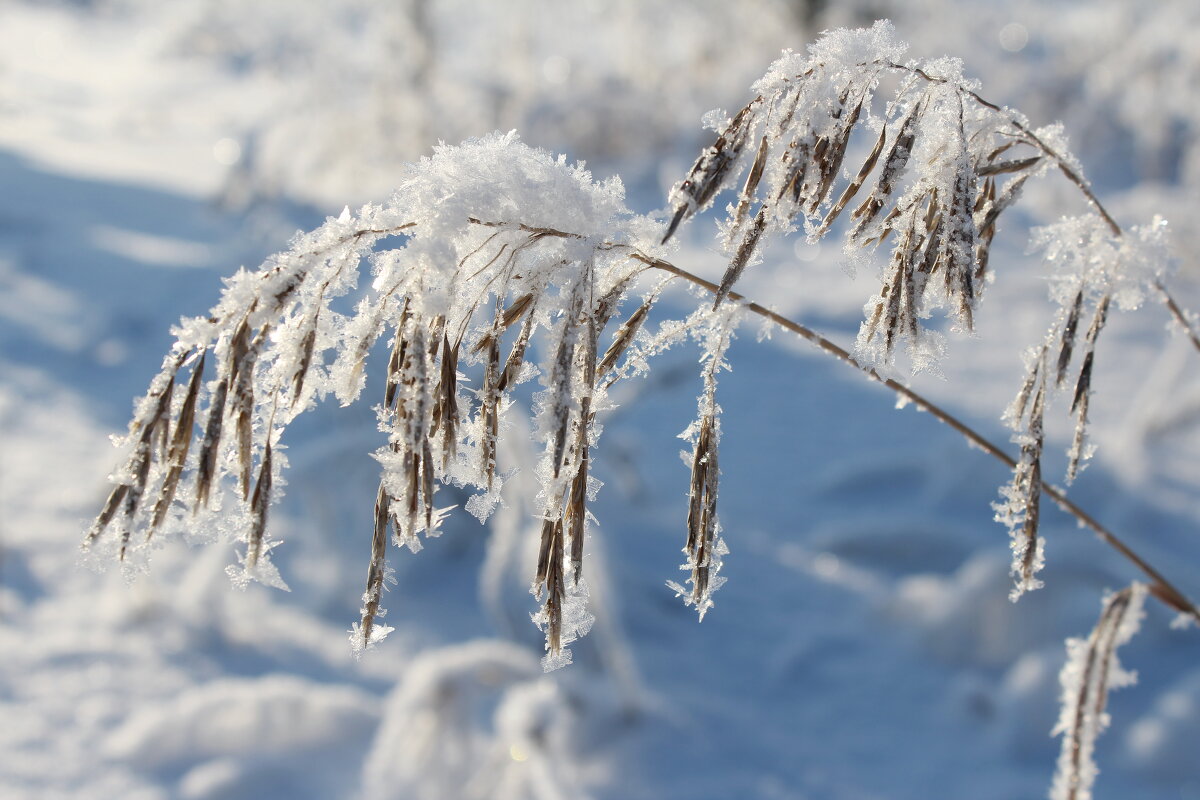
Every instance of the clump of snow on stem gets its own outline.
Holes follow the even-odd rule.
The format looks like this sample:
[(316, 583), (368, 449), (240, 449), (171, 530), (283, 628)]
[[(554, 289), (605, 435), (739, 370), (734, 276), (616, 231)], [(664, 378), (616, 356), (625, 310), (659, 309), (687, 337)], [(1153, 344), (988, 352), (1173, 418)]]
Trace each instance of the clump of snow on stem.
[(1118, 237), (1098, 215), (1090, 214), (1076, 217), (1065, 217), (1055, 223), (1034, 229), (1030, 248), (1041, 252), (1053, 271), (1050, 283), (1051, 298), (1061, 306), (1069, 306), (1080, 284), (1089, 288), (1090, 292), (1111, 294), (1113, 302), (1124, 311), (1136, 310), (1169, 274), (1172, 264), (1168, 248), (1168, 222), (1158, 216), (1148, 225), (1133, 227)]
[(900, 61), (909, 45), (898, 39), (894, 25), (889, 20), (877, 20), (871, 28), (851, 29), (842, 28), (830, 31), (808, 46), (806, 55), (789, 50), (769, 67), (765, 75), (752, 85), (754, 93), (767, 95), (777, 91), (781, 83), (788, 81), (815, 65), (825, 65), (832, 69), (859, 70), (866, 65)]

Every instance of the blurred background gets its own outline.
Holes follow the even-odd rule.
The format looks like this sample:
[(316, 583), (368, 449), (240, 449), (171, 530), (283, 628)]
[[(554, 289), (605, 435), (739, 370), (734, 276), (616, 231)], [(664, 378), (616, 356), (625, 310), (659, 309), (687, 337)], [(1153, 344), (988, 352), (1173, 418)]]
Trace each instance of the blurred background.
[[(1006, 472), (881, 389), (779, 333), (766, 342), (744, 329), (723, 384), (722, 510), (729, 581), (701, 626), (665, 586), (682, 559), (688, 469), (676, 457), (700, 387), (695, 350), (667, 353), (644, 382), (625, 388), (596, 457), (601, 490), (590, 580), (597, 625), (567, 669), (543, 676), (530, 595), (533, 479), (513, 478), (505, 505), (485, 528), (462, 514), (418, 556), (395, 555), (389, 640), (356, 663), (347, 640), (365, 578), (379, 443), (370, 404), (318, 409), (288, 432), (289, 495), (273, 518), (279, 568), (294, 591), (232, 588), (223, 571), (236, 557), (228, 546), (162, 545), (146, 575), (81, 568), (77, 543), (104, 499), (117, 456), (109, 444), (171, 343), (170, 325), (213, 305), (225, 275), (257, 263), (344, 206), (386, 201), (399, 167), (445, 142), (516, 128), (527, 143), (586, 162), (597, 179), (620, 175), (632, 210), (653, 213), (712, 136), (699, 122), (710, 108), (736, 109), (783, 48), (802, 49), (825, 29), (891, 18), (913, 58), (959, 56), (987, 99), (1021, 110), (1034, 126), (1061, 120), (1095, 191), (1124, 226), (1168, 218), (1178, 262), (1176, 296), (1200, 309), (1200, 5), (1193, 1), (797, 0), (386, 1), (0, 0), (0, 796), (7, 798), (455, 798), (1042, 798), (1059, 748), (1053, 738), (1064, 637), (1087, 635), (1104, 593), (1136, 577), (1129, 566), (1064, 517), (1047, 511), (1047, 588), (1010, 605), (1007, 538), (989, 510)], [(1195, 596), (1200, 593), (1200, 358), (1154, 305), (1113, 319), (1099, 350), (1092, 427), (1100, 452), (1071, 494)], [(1112, 727), (1098, 745), (1098, 797), (1200, 798), (1200, 638), (1156, 605), (1122, 659), (1142, 680), (1111, 698)], [(1019, 384), (1022, 354), (1051, 321), (1042, 265), (1025, 251), (1031, 228), (1087, 209), (1069, 185), (1052, 177), (1033, 187), (999, 233), (978, 335), (954, 340), (942, 376), (921, 375), (914, 384), (995, 439), (1006, 440), (999, 416)], [(877, 276), (844, 274), (838, 245), (775, 241), (742, 290), (847, 344)], [(709, 220), (689, 228), (678, 262), (708, 276), (724, 269)], [(504, 448), (505, 464), (529, 471), (535, 461), (517, 408)], [(1061, 408), (1048, 434), (1060, 451), (1071, 435)]]

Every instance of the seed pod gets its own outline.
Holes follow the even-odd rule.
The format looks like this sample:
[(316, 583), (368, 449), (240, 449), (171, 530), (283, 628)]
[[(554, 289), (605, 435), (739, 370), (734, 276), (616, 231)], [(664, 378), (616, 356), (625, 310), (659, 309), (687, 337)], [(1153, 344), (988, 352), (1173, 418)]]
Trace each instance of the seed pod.
[(1042, 160), (1042, 156), (1033, 156), (1028, 158), (998, 162), (993, 162), (980, 166), (976, 173), (981, 176), (991, 176), (1024, 171), (1036, 165)]
[(501, 394), (498, 384), (500, 379), (499, 348), (498, 338), (492, 336), (488, 350), (488, 356), (483, 385), (480, 412), (482, 432), (481, 446), (483, 466), (486, 474), (486, 484), (489, 491), (493, 488), (496, 466), (496, 459), (498, 432), (498, 406)]
[(198, 462), (196, 485), (196, 495), (193, 508), (194, 512), (207, 505), (212, 485), (217, 469), (218, 448), (221, 440), (223, 420), (229, 380), (223, 379), (218, 382), (209, 404), (208, 417)]
[[(1061, 715), (1051, 735), (1063, 734), (1062, 745), (1051, 790), (1051, 797), (1079, 800), (1092, 797), (1092, 787), (1098, 770), (1093, 760), (1096, 739), (1107, 725), (1106, 705), (1109, 691), (1128, 682), (1117, 677), (1124, 674), (1117, 659), (1117, 649), (1131, 638), (1138, 628), (1147, 587), (1135, 583), (1105, 598), (1099, 621), (1086, 640), (1068, 639), (1068, 659), (1062, 670), (1060, 681), (1063, 686)], [(1165, 593), (1155, 584), (1149, 590), (1161, 599)], [(1178, 605), (1178, 599), (1172, 596), (1167, 605)], [(1195, 612), (1189, 608), (1184, 613)]]
[(761, 206), (754, 222), (745, 235), (733, 259), (727, 268), (718, 291), (715, 297), (713, 306), (714, 310), (727, 298), (734, 284), (739, 279), (747, 264), (754, 255), (759, 241), (766, 227), (766, 206)]
[[(581, 445), (579, 463), (570, 488), (570, 497), (566, 512), (567, 532), (571, 542), (571, 559), (573, 582), (578, 583), (582, 574), (583, 551), (585, 539), (585, 532), (588, 467), (588, 458), (587, 445), (584, 441)], [(586, 432), (579, 437), (586, 440)]]
[(789, 165), (775, 199), (777, 204), (784, 200), (785, 196), (794, 204), (799, 205), (802, 197), (805, 178), (811, 163), (812, 149), (807, 140), (799, 140), (791, 143), (783, 158)]
[(90, 528), (84, 546), (90, 546), (103, 532), (111, 522), (125, 497), (129, 489), (129, 485), (122, 483), (114, 486), (109, 495), (102, 510)]
[(1020, 422), (1024, 416), (1029, 401), (1037, 384), (1047, 352), (1047, 345), (1043, 344), (1041, 351), (1034, 360), (1018, 393), (1004, 414), (1005, 419), (1012, 428), (1019, 428)]
[(874, 168), (882, 151), (886, 137), (887, 129), (885, 124), (881, 129), (880, 134), (873, 148), (854, 179), (846, 188), (826, 216), (816, 234), (818, 238), (827, 233), (833, 223), (862, 186), (866, 178)]
[(1078, 323), (1083, 301), (1083, 288), (1081, 287), (1075, 297), (1062, 329), (1056, 374), (1056, 385), (1061, 388), (1065, 380), (1075, 343)]
[[(543, 581), (546, 593), (544, 611), (547, 623), (547, 647), (551, 657), (560, 654), (562, 649), (562, 619), (565, 594), (565, 584), (563, 572), (563, 526), (561, 519), (549, 524), (549, 536), (548, 543), (544, 537), (543, 546), (548, 548), (545, 564)], [(542, 536), (546, 535), (545, 525)]]
[(193, 371), (170, 445), (168, 457), (169, 468), (155, 507), (151, 524), (146, 537), (148, 541), (163, 522), (175, 495), (187, 458), (192, 438), (195, 419), (195, 410), (204, 370), (207, 351), (204, 352)]
[(810, 196), (808, 214), (814, 215), (827, 198), (840, 171), (849, 140), (861, 112), (862, 104), (861, 100), (854, 107), (849, 116), (841, 119), (839, 126), (832, 137), (828, 139), (823, 154), (813, 159), (819, 168), (820, 179)]
[(1111, 296), (1107, 295), (1101, 299), (1085, 339), (1086, 350), (1072, 398), (1071, 412), (1076, 418), (1072, 444), (1068, 451), (1068, 464), (1066, 474), (1066, 483), (1071, 484), (1077, 476), (1081, 463), (1087, 459), (1090, 453), (1087, 444), (1087, 432), (1090, 395), (1090, 384), (1093, 371), (1096, 340), (1105, 323)]
[(251, 501), (251, 515), (252, 523), (249, 535), (246, 562), (247, 573), (254, 570), (258, 564), (262, 551), (262, 544), (265, 534), (272, 487), (272, 450), (268, 431), (268, 440), (265, 445), (259, 472)]
[(443, 337), (442, 361), (438, 394), (438, 407), (434, 422), (434, 432), (440, 422), (442, 433), (442, 470), (448, 469), (449, 462), (455, 457), (457, 446), (457, 427), (459, 419), (459, 411), (457, 399), (457, 371), (460, 342), (451, 347), (447, 338)]
[(701, 608), (709, 586), (711, 555), (716, 536), (716, 509), (718, 474), (717, 451), (713, 436), (715, 421), (712, 415), (708, 413), (702, 420), (693, 455), (687, 524), (688, 535), (684, 550), (692, 569), (692, 602)]
[(504, 312), (501, 321), (501, 328), (506, 329), (521, 319), (524, 315), (533, 305), (533, 301), (534, 297), (533, 293), (526, 293), (515, 300)]
[(370, 643), (375, 620), (381, 613), (381, 603), (386, 571), (386, 547), (390, 500), (381, 482), (374, 509), (374, 527), (366, 589), (363, 596), (360, 627), (362, 649)]
[(385, 399), (384, 406), (385, 410), (393, 410), (397, 399), (397, 393), (402, 377), (402, 372), (408, 356), (408, 342), (406, 338), (406, 332), (409, 326), (410, 314), (408, 301), (406, 300), (395, 328), (393, 347), (389, 359), (385, 389)]
[(631, 344), (646, 318), (655, 298), (651, 297), (646, 300), (632, 315), (621, 324), (614, 336), (613, 341), (605, 352), (603, 357), (596, 371), (598, 377), (603, 377), (612, 369)]
[(761, 139), (755, 160), (752, 165), (739, 197), (739, 201), (733, 216), (731, 231), (737, 231), (743, 224), (748, 214), (764, 170), (768, 151), (768, 141), (765, 134)]
[(307, 331), (302, 340), (301, 347), (301, 355), (298, 366), (293, 376), (292, 387), (292, 399), (291, 404), (294, 409), (300, 399), (307, 374), (311, 366), (316, 337), (315, 316), (314, 325)]
[(752, 113), (760, 101), (756, 100), (744, 108), (734, 117), (715, 143), (701, 154), (689, 172), (687, 178), (671, 191), (671, 201), (676, 208), (662, 242), (666, 243), (675, 232), (682, 221), (707, 207), (715, 195), (722, 189), (745, 145), (754, 118)]
[(1095, 344), (1099, 334), (1105, 324), (1107, 316), (1107, 311), (1111, 301), (1111, 295), (1105, 295), (1097, 306), (1097, 310), (1088, 331), (1085, 342), (1087, 349), (1074, 392), (1071, 409), (1072, 413), (1076, 411), (1082, 397), (1090, 391), (1090, 382), (1094, 357)]
[(985, 234), (990, 237), (994, 232), (996, 222), (1001, 213), (1011, 206), (1019, 197), (1024, 184), (1028, 178), (1028, 175), (1021, 175), (1007, 183), (1001, 194), (987, 206), (987, 211), (977, 223), (977, 227), (981, 234)]
[(431, 447), (427, 439), (423, 444), (421, 452), (421, 485), (424, 513), (424, 529), (427, 536), (434, 535), (434, 506), (433, 502), (435, 477)]
[[(139, 509), (146, 486), (153, 457), (154, 442), (169, 425), (170, 403), (174, 388), (174, 374), (158, 394), (150, 422), (142, 427), (142, 433), (129, 462), (129, 472), (133, 479), (125, 496), (124, 516), (131, 521)], [(123, 533), (121, 552), (122, 559), (130, 531), (127, 528)]]

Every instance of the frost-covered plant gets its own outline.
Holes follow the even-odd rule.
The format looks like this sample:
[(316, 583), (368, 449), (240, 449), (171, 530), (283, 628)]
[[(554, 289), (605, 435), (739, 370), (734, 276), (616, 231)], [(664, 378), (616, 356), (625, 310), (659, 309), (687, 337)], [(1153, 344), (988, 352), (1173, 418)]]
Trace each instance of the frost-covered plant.
[(1110, 722), (1106, 709), (1108, 690), (1134, 684), (1137, 673), (1124, 671), (1117, 660), (1116, 649), (1130, 640), (1140, 625), (1146, 587), (1137, 582), (1104, 598), (1100, 619), (1087, 640), (1072, 638), (1067, 641), (1068, 658), (1060, 675), (1062, 690), (1062, 712), (1053, 734), (1063, 734), (1063, 743), (1051, 792), (1051, 800), (1089, 800), (1097, 769), (1092, 759), (1095, 740)]
[[(587, 508), (600, 487), (588, 468), (614, 383), (645, 374), (653, 357), (689, 337), (701, 345), (703, 386), (696, 419), (681, 435), (690, 445), (691, 482), (683, 582), (669, 585), (703, 616), (711, 607), (726, 549), (717, 510), (721, 425), (716, 389), (731, 337), (745, 314), (760, 315), (867, 373), (1015, 470), (995, 514), (1011, 530), (1016, 596), (1041, 585), (1040, 497), (1045, 494), (1144, 572), (1151, 594), (1184, 615), (1200, 619), (1196, 606), (1160, 573), (1042, 477), (1043, 421), (1054, 392), (1069, 386), (1076, 431), (1069, 453), (1068, 482), (1087, 457), (1086, 423), (1097, 340), (1111, 308), (1135, 308), (1149, 296), (1161, 297), (1182, 325), (1189, 319), (1166, 293), (1162, 222), (1125, 233), (1099, 204), (1056, 127), (1034, 129), (1018, 114), (985, 101), (954, 59), (901, 63), (904, 49), (887, 23), (827, 34), (805, 54), (786, 53), (755, 86), (755, 98), (734, 115), (709, 115), (718, 137), (671, 192), (667, 212), (643, 216), (626, 209), (620, 181), (595, 182), (583, 168), (522, 144), (513, 132), (442, 147), (398, 176), (394, 198), (330, 220), (255, 271), (235, 274), (210, 316), (182, 321), (174, 347), (135, 412), (126, 441), (131, 450), (104, 508), (86, 536), (86, 549), (111, 549), (122, 560), (145, 549), (160, 530), (211, 530), (243, 543), (234, 581), (281, 582), (269, 559), (268, 511), (283, 484), (280, 436), (295, 417), (331, 394), (345, 405), (359, 397), (366, 384), (365, 361), (380, 338), (390, 345), (376, 416), (384, 438), (366, 588), (350, 641), (359, 653), (382, 639), (388, 543), (419, 551), (422, 536), (436, 536), (445, 512), (434, 499), (439, 483), (474, 491), (465, 508), (484, 521), (498, 503), (506, 472), (497, 459), (497, 439), (517, 386), (535, 379), (533, 437), (541, 449), (535, 505), (542, 534), (531, 588), (541, 605), (533, 620), (546, 632), (546, 669), (570, 662), (569, 643), (590, 629), (583, 545), (595, 526)], [(1060, 307), (1043, 342), (1031, 350), (1028, 375), (1007, 415), (1021, 452), (1016, 458), (883, 372), (891, 368), (902, 344), (916, 370), (935, 367), (945, 337), (926, 321), (940, 308), (957, 328), (970, 331), (990, 275), (988, 254), (1001, 214), (1017, 200), (1027, 180), (1061, 172), (1091, 203), (1090, 213), (1039, 230), (1034, 239), (1053, 269), (1051, 295)], [(880, 289), (868, 302), (854, 353), (738, 294), (733, 288), (771, 238), (803, 227), (812, 240), (827, 236), (846, 211), (846, 252), (857, 261), (888, 244)], [(1104, 693), (1118, 675), (1111, 652), (1132, 633), (1125, 613), (1102, 623), (1086, 658), (1108, 677), (1068, 678), (1084, 697), (1064, 711), (1064, 773), (1075, 797), (1087, 791), (1091, 741), (1101, 728)], [(673, 233), (728, 189), (737, 191), (720, 230), (729, 265), (720, 284), (711, 283), (665, 260)], [(681, 279), (708, 294), (687, 318), (645, 325), (667, 284)], [(842, 175), (857, 130), (874, 138), (862, 163)], [(1134, 608), (1144, 591), (1137, 587), (1114, 595), (1106, 607)], [(358, 288), (362, 263), (370, 265), (369, 287)], [(338, 298), (353, 292), (359, 298), (351, 311)]]

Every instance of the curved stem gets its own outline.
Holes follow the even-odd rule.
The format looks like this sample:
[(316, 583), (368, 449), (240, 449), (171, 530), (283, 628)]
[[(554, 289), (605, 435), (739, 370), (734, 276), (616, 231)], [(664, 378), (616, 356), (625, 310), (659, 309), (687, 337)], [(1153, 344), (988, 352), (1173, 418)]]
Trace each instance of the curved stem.
[(1165, 286), (1161, 281), (1157, 281), (1155, 286), (1162, 296), (1170, 313), (1176, 321), (1183, 329), (1196, 349), (1200, 352), (1200, 337), (1185, 313), (1170, 294)]
[[(956, 431), (973, 445), (1012, 469), (1017, 463), (1004, 450), (949, 412), (910, 388), (860, 363), (848, 351), (809, 328), (731, 291), (727, 298), (743, 303), (746, 309), (801, 337), (837, 359), (861, 371), (869, 378), (885, 386)], [(1140, 570), (1151, 582), (1151, 591), (1160, 601), (1200, 622), (1200, 609), (1180, 590), (1111, 531), (1067, 497), (1064, 491), (1043, 480), (1040, 487), (1061, 509), (1076, 519), (1080, 525), (1091, 529), (1100, 539), (1113, 548)], [(634, 252), (632, 257), (648, 266), (671, 274), (715, 294), (719, 291), (718, 285), (665, 261)]]
[[(874, 369), (862, 364), (848, 351), (811, 329), (763, 306), (734, 291), (727, 293), (728, 299), (742, 303), (746, 309), (799, 336), (833, 357), (859, 370), (869, 378), (885, 386), (957, 432), (970, 443), (1012, 469), (1017, 463), (1008, 453), (945, 409), (898, 381), (883, 376)], [(1103, 541), (1118, 552), (1150, 579), (1150, 591), (1163, 603), (1200, 623), (1200, 608), (1170, 581), (1115, 534), (1067, 497), (1064, 491), (1045, 481), (1041, 481), (1041, 490), (1082, 526), (1090, 529)], [(664, 260), (648, 256), (630, 247), (630, 257), (652, 268), (671, 274), (716, 295), (721, 291), (718, 285)], [(471, 217), (471, 223), (489, 227), (513, 227), (520, 230), (547, 236), (576, 239), (584, 239), (582, 235), (549, 228), (536, 228), (520, 223), (486, 222)], [(1181, 318), (1183, 314), (1167, 295), (1168, 303)], [(1200, 344), (1193, 335), (1193, 343)]]

